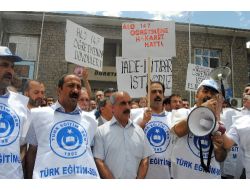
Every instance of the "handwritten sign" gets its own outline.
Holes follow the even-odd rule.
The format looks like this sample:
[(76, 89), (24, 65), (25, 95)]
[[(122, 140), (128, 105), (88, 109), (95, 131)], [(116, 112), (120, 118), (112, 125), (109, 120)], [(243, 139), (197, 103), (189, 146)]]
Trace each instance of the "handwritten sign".
[[(136, 98), (141, 97), (146, 95), (147, 75), (148, 74), (147, 59), (140, 58), (138, 59), (132, 59), (134, 58), (129, 59), (120, 57), (116, 57), (116, 63), (117, 81), (118, 91), (125, 91), (129, 93), (131, 97)], [(165, 96), (171, 95), (172, 91), (172, 60), (169, 58), (164, 57), (160, 58), (151, 58), (151, 81), (159, 81), (165, 84)]]
[(146, 22), (124, 23), (122, 25), (122, 56), (127, 58), (146, 57), (152, 56), (155, 57), (167, 57), (171, 58), (176, 55), (175, 32), (175, 22), (159, 21), (154, 22)]
[(213, 68), (201, 66), (199, 65), (189, 63), (188, 65), (187, 74), (186, 85), (185, 90), (190, 91), (196, 91), (199, 85), (203, 80), (208, 79), (210, 78), (210, 74), (213, 69)]
[(87, 29), (68, 20), (67, 19), (66, 25), (66, 29), (65, 50), (65, 61), (70, 62), (78, 65), (87, 67), (102, 71), (103, 63), (103, 57), (104, 39), (103, 37)]

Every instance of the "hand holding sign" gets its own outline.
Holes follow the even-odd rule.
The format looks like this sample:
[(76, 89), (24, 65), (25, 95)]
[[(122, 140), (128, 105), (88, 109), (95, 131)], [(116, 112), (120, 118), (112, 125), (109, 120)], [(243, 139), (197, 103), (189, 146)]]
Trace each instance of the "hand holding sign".
[(78, 77), (83, 78), (84, 81), (88, 80), (88, 69), (84, 67), (78, 66), (76, 66), (74, 70), (74, 75), (75, 73)]
[(74, 74), (81, 78), (82, 77), (83, 67), (79, 66), (76, 66), (74, 69)]

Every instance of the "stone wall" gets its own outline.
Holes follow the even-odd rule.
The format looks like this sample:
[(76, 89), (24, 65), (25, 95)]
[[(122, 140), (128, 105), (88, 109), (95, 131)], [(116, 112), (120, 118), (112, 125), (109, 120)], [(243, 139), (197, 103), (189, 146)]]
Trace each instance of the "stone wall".
[[(41, 48), (39, 64), (38, 80), (42, 81), (46, 84), (47, 95), (55, 97), (57, 96), (56, 90), (57, 82), (60, 76), (68, 72), (68, 64), (65, 60), (65, 22), (46, 22), (46, 18), (45, 20)], [(189, 92), (185, 91), (186, 73), (189, 60), (189, 50), (188, 32), (184, 32), (176, 31), (176, 57), (173, 62), (173, 93), (177, 93), (185, 98), (189, 98)], [(233, 37), (200, 33), (195, 33), (191, 32), (192, 58), (192, 63), (194, 60), (194, 48), (199, 48), (218, 49), (222, 51), (221, 63), (224, 65), (229, 62), (229, 67), (232, 67), (231, 54), (231, 48)], [(242, 91), (244, 86), (248, 81), (248, 71), (249, 59), (247, 59), (247, 52), (245, 46), (245, 38), (236, 38), (233, 47), (234, 80), (235, 97), (241, 97)], [(8, 38), (10, 34), (31, 35), (40, 36), (41, 22), (34, 21), (3, 20), (2, 24), (4, 33), (3, 38), (3, 44), (8, 45)], [(84, 25), (82, 26), (92, 31), (97, 33), (105, 38), (105, 43), (118, 43), (121, 49), (121, 42), (122, 34), (121, 27), (107, 26)], [(104, 53), (104, 65), (105, 65), (105, 61), (114, 60), (114, 58), (108, 57), (107, 58)], [(231, 77), (228, 82), (231, 86)], [(117, 55), (117, 53), (113, 53), (112, 56)], [(106, 63), (108, 66), (111, 63)], [(107, 44), (106, 47), (110, 47)]]

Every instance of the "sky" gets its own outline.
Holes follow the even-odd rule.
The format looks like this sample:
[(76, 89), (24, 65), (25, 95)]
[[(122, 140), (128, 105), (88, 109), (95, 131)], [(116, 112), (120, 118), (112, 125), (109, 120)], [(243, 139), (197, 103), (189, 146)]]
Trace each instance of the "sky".
[(195, 24), (200, 24), (225, 27), (246, 29), (250, 29), (250, 0), (211, 0), (207, 1), (197, 0), (39, 0), (41, 1), (33, 0), (9, 0), (5, 3), (1, 3), (0, 10), (25, 11), (30, 11), (67, 12), (71, 12), (107, 16), (125, 17), (134, 18), (141, 18), (157, 20), (173, 20), (177, 22), (189, 22)]
[[(183, 22), (187, 23), (189, 22), (195, 24), (200, 24), (218, 26), (234, 28), (249, 29), (250, 31), (250, 7), (248, 11), (101, 11), (97, 12), (89, 11), (85, 11), (82, 13), (86, 14), (121, 17), (137, 18), (141, 18), (157, 20), (173, 20), (177, 22)], [(80, 11), (76, 13), (81, 13)]]

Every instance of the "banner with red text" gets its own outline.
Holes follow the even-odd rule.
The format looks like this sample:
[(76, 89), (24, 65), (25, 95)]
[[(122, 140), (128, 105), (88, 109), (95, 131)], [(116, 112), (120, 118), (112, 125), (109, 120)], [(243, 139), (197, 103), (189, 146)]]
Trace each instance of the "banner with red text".
[(134, 57), (167, 57), (171, 58), (176, 55), (175, 28), (175, 23), (171, 21), (157, 21), (153, 22), (144, 22), (122, 23), (122, 57), (130, 58)]

